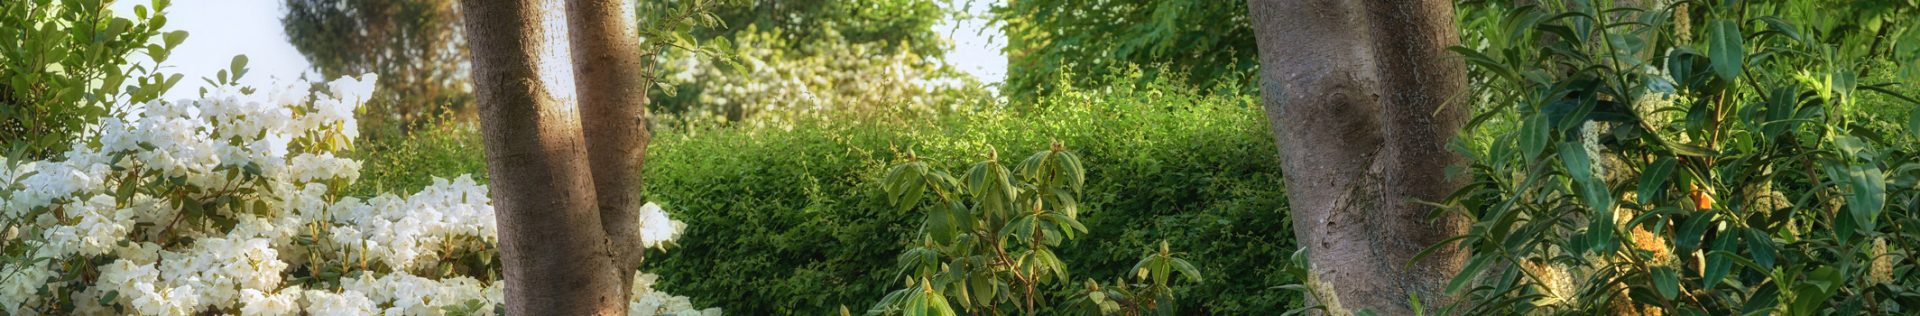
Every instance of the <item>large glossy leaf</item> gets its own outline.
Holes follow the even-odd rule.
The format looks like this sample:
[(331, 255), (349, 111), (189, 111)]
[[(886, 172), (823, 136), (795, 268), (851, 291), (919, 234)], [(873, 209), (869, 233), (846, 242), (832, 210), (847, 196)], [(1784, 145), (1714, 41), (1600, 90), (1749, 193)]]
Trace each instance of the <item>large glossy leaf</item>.
[(1680, 288), (1679, 289), (1678, 273), (1671, 267), (1663, 267), (1655, 267), (1652, 271), (1651, 277), (1658, 294), (1665, 299), (1671, 300), (1678, 297)]
[(1522, 153), (1528, 162), (1534, 161), (1544, 150), (1550, 139), (1550, 125), (1543, 114), (1539, 113), (1535, 113), (1531, 115), (1528, 115), (1526, 120), (1522, 123), (1521, 129), (1517, 132), (1519, 137), (1519, 142)]
[(1708, 26), (1709, 53), (1715, 74), (1722, 79), (1730, 82), (1736, 80), (1742, 73), (1746, 54), (1741, 31), (1739, 25), (1736, 21), (1724, 19), (1717, 19), (1710, 22)]
[(1676, 159), (1670, 156), (1661, 156), (1644, 170), (1638, 188), (1638, 203), (1643, 205), (1650, 204), (1660, 199), (1665, 192), (1668, 181), (1676, 166)]
[(1776, 258), (1778, 250), (1771, 237), (1766, 234), (1765, 232), (1755, 228), (1749, 228), (1745, 230), (1747, 234), (1746, 239), (1752, 260), (1765, 269), (1770, 270), (1774, 268)]
[(1577, 186), (1582, 200), (1589, 208), (1597, 213), (1608, 211), (1612, 209), (1612, 201), (1608, 186), (1595, 174), (1592, 165), (1594, 160), (1580, 143), (1572, 142), (1562, 142), (1558, 147), (1558, 153), (1569, 176)]

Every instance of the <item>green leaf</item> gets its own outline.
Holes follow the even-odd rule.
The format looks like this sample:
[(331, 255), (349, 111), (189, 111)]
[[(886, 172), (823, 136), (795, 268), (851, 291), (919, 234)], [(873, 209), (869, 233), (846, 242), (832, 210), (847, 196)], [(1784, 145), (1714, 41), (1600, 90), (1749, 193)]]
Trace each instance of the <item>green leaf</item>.
[(185, 31), (172, 31), (163, 35), (163, 40), (166, 44), (165, 47), (169, 49), (176, 47), (188, 37), (188, 33)]
[(1774, 268), (1776, 252), (1775, 246), (1771, 238), (1764, 232), (1758, 229), (1752, 228), (1748, 228), (1746, 238), (1748, 246), (1754, 261), (1765, 269), (1770, 270)]
[(1911, 114), (1906, 127), (1907, 132), (1917, 138), (1920, 138), (1920, 107), (1916, 107), (1915, 111)]
[[(1562, 142), (1559, 146), (1558, 151), (1564, 167), (1579, 188), (1580, 196), (1590, 209), (1598, 213), (1606, 212), (1610, 214), (1612, 198), (1608, 188), (1604, 182), (1597, 178), (1592, 169), (1593, 157), (1589, 156), (1582, 144), (1575, 142)], [(1611, 220), (1610, 216), (1606, 217)]]
[(1651, 273), (1652, 280), (1658, 293), (1665, 299), (1671, 300), (1677, 298), (1679, 294), (1679, 285), (1677, 272), (1671, 267), (1662, 267), (1654, 267)]
[(1548, 143), (1551, 129), (1543, 113), (1534, 113), (1525, 120), (1519, 132), (1520, 137), (1519, 142), (1525, 158), (1530, 162), (1537, 158), (1540, 153), (1544, 150)]
[(1676, 162), (1676, 158), (1669, 156), (1661, 156), (1652, 164), (1647, 167), (1643, 173), (1638, 189), (1638, 203), (1643, 205), (1652, 203), (1665, 193), (1667, 182), (1675, 168)]
[(1745, 55), (1743, 39), (1738, 23), (1731, 20), (1717, 19), (1710, 22), (1708, 26), (1709, 46), (1709, 53), (1715, 73), (1723, 79), (1730, 82), (1736, 80), (1742, 73)]
[(232, 79), (237, 82), (246, 71), (246, 66), (248, 62), (248, 57), (242, 53), (234, 56), (230, 62), (230, 66), (229, 69), (233, 75)]
[(1179, 258), (1170, 258), (1174, 266), (1180, 273), (1188, 277), (1189, 280), (1196, 282), (1202, 281), (1203, 279), (1196, 267), (1186, 260)]
[(1448, 293), (1458, 293), (1461, 288), (1472, 280), (1476, 280), (1480, 278), (1481, 271), (1488, 267), (1488, 262), (1495, 257), (1492, 256), (1476, 256), (1469, 264), (1448, 283), (1447, 288)]

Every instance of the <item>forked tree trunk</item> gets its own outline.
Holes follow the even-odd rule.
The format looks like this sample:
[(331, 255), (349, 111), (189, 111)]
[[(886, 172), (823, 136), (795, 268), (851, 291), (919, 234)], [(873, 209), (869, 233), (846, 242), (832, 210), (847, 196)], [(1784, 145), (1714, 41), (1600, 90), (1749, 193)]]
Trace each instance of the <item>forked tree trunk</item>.
[[(640, 196), (645, 153), (651, 136), (648, 130), (646, 104), (648, 83), (641, 80), (646, 70), (639, 47), (635, 8), (632, 4), (616, 0), (568, 0), (567, 10), (574, 74), (576, 80), (589, 159), (603, 229), (610, 239), (616, 267), (620, 272), (622, 284), (631, 284), (643, 252), (639, 231), (639, 210), (644, 202)], [(629, 293), (623, 290), (622, 299)]]
[(558, 0), (464, 0), (467, 39), (473, 61), (472, 75), (499, 229), (499, 250), (504, 272), (506, 307), (508, 315), (620, 315), (626, 313), (629, 283), (623, 282), (622, 266), (617, 262), (596, 201), (595, 187), (574, 95), (572, 64), (567, 47), (567, 23)]
[(1346, 310), (1370, 309), (1382, 315), (1411, 315), (1409, 297), (1417, 294), (1425, 307), (1451, 302), (1443, 286), (1463, 265), (1464, 253), (1447, 248), (1409, 266), (1410, 259), (1427, 247), (1465, 232), (1465, 220), (1451, 215), (1428, 222), (1427, 218), (1435, 209), (1415, 201), (1438, 201), (1465, 183), (1465, 177), (1448, 178), (1448, 167), (1463, 165), (1463, 159), (1445, 147), (1468, 115), (1461, 94), (1465, 92), (1464, 63), (1445, 49), (1458, 43), (1451, 4), (1443, 0), (1372, 1), (1346, 0), (1248, 0), (1262, 67), (1261, 87), (1265, 107), (1280, 147), (1297, 243), (1307, 248), (1315, 277)]

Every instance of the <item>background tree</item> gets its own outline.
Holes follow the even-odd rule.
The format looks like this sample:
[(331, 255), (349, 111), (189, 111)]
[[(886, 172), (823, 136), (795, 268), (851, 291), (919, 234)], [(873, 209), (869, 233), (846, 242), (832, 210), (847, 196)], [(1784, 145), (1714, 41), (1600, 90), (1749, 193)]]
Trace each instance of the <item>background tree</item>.
[[(937, 56), (945, 50), (938, 34), (932, 26), (945, 16), (945, 12), (934, 0), (872, 1), (843, 0), (720, 0), (713, 3), (712, 14), (727, 27), (701, 30), (690, 33), (694, 38), (702, 40), (729, 38), (752, 27), (759, 30), (779, 32), (786, 41), (794, 45), (790, 50), (800, 50), (802, 45), (837, 37), (851, 43), (888, 43), (888, 49), (907, 49), (924, 56)], [(676, 0), (645, 4), (641, 6), (670, 6), (690, 0)]]
[(1184, 75), (1192, 85), (1205, 87), (1220, 82), (1242, 83), (1241, 87), (1251, 87), (1256, 60), (1255, 38), (1248, 22), (1246, 3), (1236, 1), (1180, 0), (1077, 1), (1073, 0), (1018, 0), (1006, 2), (994, 9), (995, 18), (1007, 38), (1006, 54), (1009, 59), (1003, 92), (1017, 99), (1027, 99), (1036, 94), (1048, 93), (1055, 84), (1089, 85), (1098, 83), (1114, 71), (1124, 71), (1130, 64), (1145, 67), (1151, 77), (1164, 71)]
[(1442, 287), (1461, 266), (1465, 253), (1446, 246), (1416, 263), (1411, 260), (1425, 248), (1465, 232), (1465, 221), (1451, 214), (1429, 219), (1435, 208), (1419, 202), (1440, 200), (1463, 184), (1463, 179), (1447, 176), (1447, 169), (1465, 161), (1446, 147), (1469, 113), (1458, 99), (1465, 90), (1464, 64), (1446, 49), (1459, 43), (1450, 2), (1435, 0), (1382, 2), (1325, 0), (1315, 1), (1252, 0), (1247, 2), (1258, 39), (1262, 65), (1260, 90), (1280, 148), (1296, 238), (1309, 255), (1311, 296), (1334, 311), (1369, 309), (1386, 315), (1412, 315), (1411, 296), (1430, 306), (1447, 301)]
[(469, 84), (463, 80), (468, 53), (460, 33), (459, 12), (450, 0), (285, 0), (285, 11), (282, 23), (290, 43), (306, 57), (316, 71), (326, 78), (373, 73), (380, 76), (379, 85), (360, 118), (363, 134), (377, 136), (387, 132), (405, 133), (432, 117), (462, 112), (472, 100)]

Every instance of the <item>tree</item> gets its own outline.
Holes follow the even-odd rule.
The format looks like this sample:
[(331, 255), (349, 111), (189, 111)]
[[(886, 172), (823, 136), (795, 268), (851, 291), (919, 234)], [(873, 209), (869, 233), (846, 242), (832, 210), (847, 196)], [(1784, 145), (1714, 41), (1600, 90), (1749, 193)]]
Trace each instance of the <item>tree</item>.
[[(564, 13), (556, 1), (524, 0), (506, 1), (462, 1), (473, 62), (474, 85), (499, 224), (501, 253), (509, 314), (605, 315), (625, 313), (627, 291), (640, 256), (637, 236), (639, 169), (647, 141), (641, 61), (632, 7), (613, 0), (568, 0)], [(559, 41), (569, 39), (571, 50)]]
[(367, 115), (362, 115), (363, 133), (377, 136), (389, 131), (403, 132), (437, 115), (462, 112), (472, 100), (469, 86), (461, 78), (466, 70), (461, 64), (469, 57), (458, 24), (460, 14), (451, 0), (284, 0), (285, 8), (282, 24), (291, 44), (300, 51), (323, 77), (330, 78), (371, 73), (379, 75), (379, 88), (368, 104)]
[(1459, 98), (1465, 89), (1464, 64), (1446, 50), (1459, 42), (1450, 2), (1438, 0), (1408, 1), (1250, 0), (1248, 5), (1259, 48), (1263, 101), (1280, 147), (1296, 237), (1309, 256), (1313, 296), (1332, 309), (1371, 309), (1384, 315), (1411, 315), (1410, 297), (1415, 295), (1428, 307), (1448, 300), (1442, 286), (1461, 268), (1464, 253), (1444, 246), (1417, 262), (1412, 261), (1423, 249), (1465, 232), (1465, 220), (1447, 213), (1430, 219), (1435, 209), (1420, 201), (1438, 201), (1461, 186), (1464, 179), (1447, 177), (1447, 168), (1462, 165), (1463, 159), (1446, 147), (1469, 113)]
[[(734, 37), (737, 33), (751, 29), (779, 33), (784, 41), (793, 45), (784, 49), (791, 51), (804, 51), (807, 44), (830, 40), (843, 40), (853, 43), (886, 43), (885, 50), (877, 53), (892, 53), (899, 49), (908, 49), (922, 56), (938, 56), (944, 49), (939, 36), (932, 27), (945, 15), (937, 0), (876, 1), (822, 0), (718, 0), (713, 4), (712, 13), (726, 27), (700, 30), (691, 33), (692, 37), (702, 41)], [(641, 6), (672, 6), (679, 2), (688, 2), (693, 0), (674, 0), (645, 3)]]
[(1256, 56), (1255, 40), (1248, 21), (1245, 2), (1200, 0), (1128, 0), (1106, 1), (1050, 0), (1020, 0), (1001, 3), (994, 8), (995, 20), (1009, 40), (1005, 51), (1010, 59), (1004, 91), (1021, 100), (1053, 92), (1055, 85), (1066, 79), (1068, 84), (1083, 86), (1101, 83), (1108, 75), (1125, 70), (1130, 65), (1142, 65), (1149, 74), (1158, 75), (1161, 69), (1185, 77), (1190, 85), (1205, 87), (1220, 83), (1238, 83), (1250, 88)]

